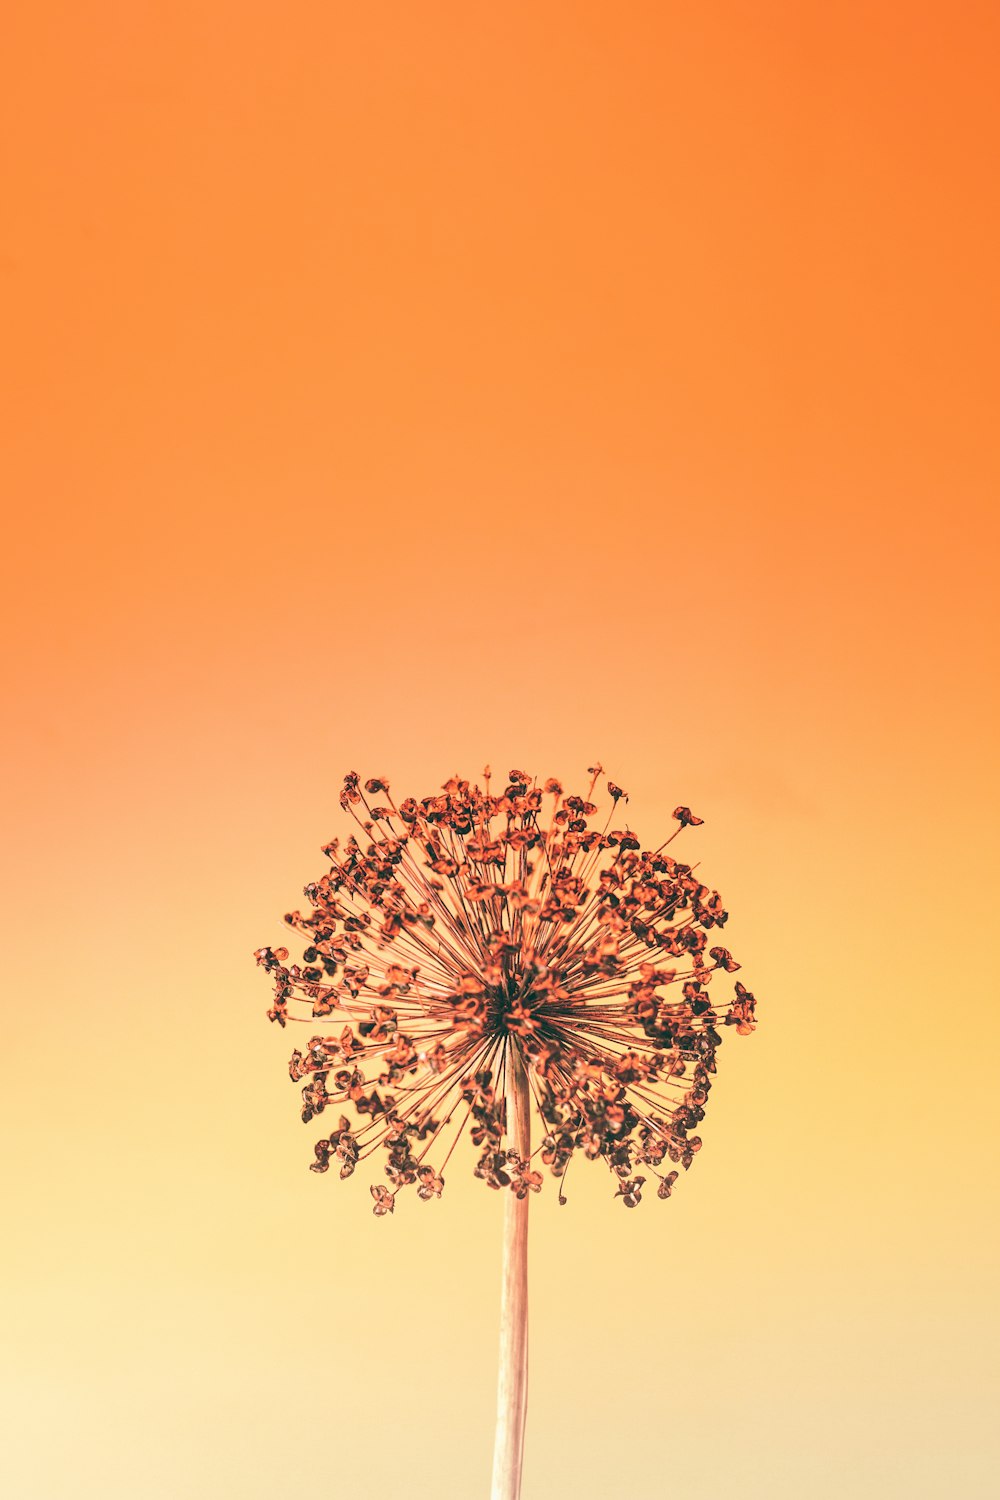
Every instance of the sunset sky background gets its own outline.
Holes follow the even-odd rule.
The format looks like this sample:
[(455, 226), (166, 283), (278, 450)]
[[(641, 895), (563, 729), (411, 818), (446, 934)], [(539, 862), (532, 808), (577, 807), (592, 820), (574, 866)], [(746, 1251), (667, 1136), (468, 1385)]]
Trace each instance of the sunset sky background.
[(524, 1498), (987, 1500), (997, 1471), (997, 980), (998, 116), (999, 11), (993, 3), (389, 5), (39, 2), (7, 15), (1, 80), (2, 196), (5, 755), (2, 1341), (0, 1488), (17, 1500), (285, 1500), (295, 1496), (462, 1500), (488, 1493), (494, 1402), (501, 1202), (456, 1161), (443, 1200), (373, 1219), (365, 1174), (345, 1184), (307, 1172), (316, 1126), (303, 1127), (254, 948), (281, 940), (281, 916), (325, 867), (319, 846), (345, 828), (336, 793), (351, 768), (421, 796), (490, 762), (582, 783), (595, 756), (629, 792), (632, 827), (659, 843), (680, 801), (706, 819), (683, 843), (732, 912), (726, 937), (759, 1001), (760, 1031), (723, 1045), (699, 1158), (671, 1201), (624, 1213), (600, 1168), (578, 1169), (564, 1210), (550, 1182), (532, 1208), (532, 1366)]

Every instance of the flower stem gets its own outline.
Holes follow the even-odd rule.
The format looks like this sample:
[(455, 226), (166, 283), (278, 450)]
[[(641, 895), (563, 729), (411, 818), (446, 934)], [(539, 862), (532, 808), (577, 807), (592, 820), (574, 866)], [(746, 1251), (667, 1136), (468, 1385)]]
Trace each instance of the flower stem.
[[(497, 1418), (491, 1500), (519, 1500), (527, 1399), (528, 1312), (527, 1249), (529, 1195), (519, 1199), (508, 1190), (504, 1211), (503, 1254)], [(525, 1162), (530, 1157), (530, 1096), (526, 1067), (515, 1041), (508, 1039), (509, 1080), (506, 1097), (508, 1138)]]

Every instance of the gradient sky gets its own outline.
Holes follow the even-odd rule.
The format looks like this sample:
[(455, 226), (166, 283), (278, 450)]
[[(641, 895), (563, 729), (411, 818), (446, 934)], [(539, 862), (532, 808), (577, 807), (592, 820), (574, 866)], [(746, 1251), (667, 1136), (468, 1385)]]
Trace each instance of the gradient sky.
[(318, 1177), (253, 957), (322, 866), (344, 771), (389, 775), (398, 793), (429, 794), (451, 773), (517, 765), (573, 783), (596, 756), (629, 792), (632, 825), (658, 843), (679, 801), (706, 818), (684, 838), (733, 913), (726, 936), (759, 1000), (760, 1031), (723, 1048), (698, 1162), (671, 1201), (623, 1214), (599, 1169), (579, 1170), (565, 1210), (549, 1185), (532, 1209), (532, 1380), (523, 1498), (698, 1494), (706, 1500), (925, 1500), (993, 1495), (997, 1465), (997, 983), (989, 964), (997, 898), (997, 348), (999, 10), (992, 4), (453, 5), (40, 3), (8, 16), (2, 67), (2, 467), (5, 519), (5, 985), (3, 1323), (4, 1488), (18, 1500), (281, 1500), (298, 1494), (460, 1500), (487, 1492), (492, 1437), (501, 1204), (456, 1161), (444, 1200), (374, 1221), (365, 1184)]

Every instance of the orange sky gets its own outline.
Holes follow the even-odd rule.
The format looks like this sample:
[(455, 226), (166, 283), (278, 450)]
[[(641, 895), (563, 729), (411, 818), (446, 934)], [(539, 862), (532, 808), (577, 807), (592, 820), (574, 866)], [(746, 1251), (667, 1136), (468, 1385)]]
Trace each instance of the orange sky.
[(317, 1494), (457, 1498), (486, 1492), (492, 1416), (500, 1205), (454, 1166), (446, 1200), (376, 1224), (362, 1187), (315, 1178), (252, 949), (272, 940), (339, 825), (339, 777), (352, 767), (420, 795), (489, 761), (574, 780), (597, 755), (630, 793), (633, 824), (658, 842), (678, 801), (705, 816), (695, 852), (733, 912), (728, 938), (761, 1002), (758, 1034), (724, 1049), (698, 1164), (671, 1202), (624, 1216), (592, 1173), (564, 1211), (543, 1193), (533, 1224), (533, 1366), (524, 1498), (698, 1490), (711, 1499), (986, 1496), (995, 1470), (996, 1196), (995, 981), (981, 945), (995, 923), (998, 229), (995, 5), (599, 5), (42, 4), (7, 18), (3, 86), (1, 476), (5, 495), (6, 907), (10, 922), (3, 1135), (14, 1221), (0, 1249), (10, 1350), (2, 1401), (13, 1426), (0, 1477), (16, 1500), (274, 1500), (317, 1478)]

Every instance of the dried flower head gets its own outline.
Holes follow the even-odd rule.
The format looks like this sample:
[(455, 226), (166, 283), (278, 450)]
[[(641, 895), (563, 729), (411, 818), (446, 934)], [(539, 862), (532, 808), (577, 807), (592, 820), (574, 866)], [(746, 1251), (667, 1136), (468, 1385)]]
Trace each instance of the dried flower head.
[[(674, 812), (679, 828), (653, 852), (644, 851), (629, 827), (608, 827), (627, 793), (609, 781), (610, 810), (599, 831), (592, 797), (603, 767), (594, 765), (587, 795), (568, 794), (554, 777), (542, 783), (515, 768), (500, 795), (467, 781), (452, 776), (438, 795), (394, 803), (386, 779), (346, 775), (340, 801), (362, 833), (324, 846), (331, 870), (304, 890), (312, 910), (288, 912), (285, 922), (306, 944), (301, 963), (288, 964), (287, 948), (261, 948), (254, 957), (275, 979), (269, 1018), (281, 1025), (332, 1018), (330, 1034), (314, 1034), (291, 1057), (290, 1076), (302, 1085), (304, 1122), (331, 1110), (338, 1124), (316, 1143), (312, 1170), (350, 1176), (361, 1162), (381, 1150), (387, 1182), (371, 1186), (374, 1214), (390, 1214), (400, 1188), (413, 1185), (422, 1200), (441, 1196), (445, 1167), (464, 1132), (479, 1151), (475, 1175), (522, 1198), (543, 1186), (542, 1166), (561, 1179), (575, 1154), (607, 1163), (626, 1207), (639, 1204), (648, 1174), (658, 1180), (657, 1197), (668, 1198), (679, 1174), (663, 1165), (691, 1166), (725, 1025), (745, 1036), (755, 1028), (755, 998), (737, 981), (733, 998), (710, 995), (712, 979), (741, 967), (708, 936), (728, 920), (720, 896), (664, 850), (683, 828), (703, 822), (682, 805)], [(526, 1160), (508, 1135), (506, 1100), (513, 1068), (512, 1048), (519, 1052), (542, 1129), (539, 1144)]]

